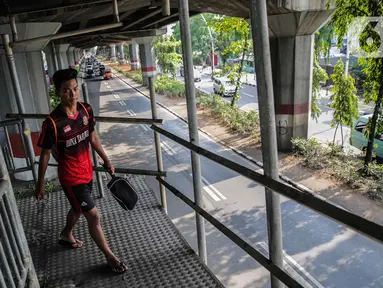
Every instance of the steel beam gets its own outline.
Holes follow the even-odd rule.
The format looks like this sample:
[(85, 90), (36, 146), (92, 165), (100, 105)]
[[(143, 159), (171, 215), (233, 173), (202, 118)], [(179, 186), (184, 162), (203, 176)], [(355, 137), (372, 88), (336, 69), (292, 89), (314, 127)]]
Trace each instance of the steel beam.
[(139, 19), (125, 26), (120, 30), (123, 31), (135, 25), (158, 14), (161, 13), (162, 9), (158, 9), (154, 11), (143, 17), (142, 17)]
[(28, 44), (35, 43), (33, 42), (49, 41), (68, 37), (90, 33), (98, 31), (122, 27), (123, 23), (113, 23), (111, 24), (107, 24), (88, 28), (80, 30), (73, 31), (61, 33), (54, 35), (32, 38), (14, 42), (11, 43), (12, 48), (13, 47)]

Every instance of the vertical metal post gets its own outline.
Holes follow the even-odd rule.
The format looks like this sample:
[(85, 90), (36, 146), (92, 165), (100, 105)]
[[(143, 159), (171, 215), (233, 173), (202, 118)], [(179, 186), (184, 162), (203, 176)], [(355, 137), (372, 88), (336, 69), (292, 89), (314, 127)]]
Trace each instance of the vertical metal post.
[[(96, 171), (96, 175), (97, 185), (100, 196), (100, 198), (103, 198), (105, 195), (102, 179), (101, 173)], [(83, 94), (84, 102), (90, 104), (90, 102), (88, 92), (87, 85), (88, 84), (84, 83), (82, 85), (82, 90)], [(96, 153), (93, 148), (92, 150), (91, 148), (92, 153), (93, 165), (97, 167), (98, 166), (98, 162)]]
[[(158, 132), (154, 131), (154, 136), (156, 153), (157, 167), (158, 171), (162, 172), (163, 170), (163, 163), (161, 149), (160, 136)], [(154, 79), (153, 77), (149, 77), (149, 86), (150, 96), (151, 106), (152, 116), (153, 120), (158, 118), (156, 102), (155, 95)], [(167, 213), (167, 207), (166, 192), (165, 188), (163, 184), (159, 183), (160, 188), (161, 204), (166, 213)]]
[[(264, 167), (264, 174), (275, 180), (279, 181), (276, 125), (274, 105), (274, 98), (272, 72), (268, 27), (267, 8), (266, 0), (249, 0), (249, 4), (250, 10), (254, 53), (255, 57), (255, 64), (257, 76), (257, 87), (259, 98), (259, 105), (261, 130), (262, 152)], [(280, 196), (276, 193), (269, 189), (265, 189), (268, 233), (269, 241), (269, 250), (270, 260), (283, 270), (282, 226), (281, 223)], [(285, 286), (277, 278), (271, 275), (271, 288), (280, 288)]]
[(18, 41), (18, 36), (16, 24), (15, 18), (12, 14), (11, 16), (10, 14), (9, 19), (12, 32), (12, 36), (13, 42)]
[[(22, 94), (18, 77), (14, 58), (12, 49), (9, 44), (10, 42), (8, 34), (2, 34), (1, 36), (4, 48), (10, 74), (12, 83), (14, 90), (16, 101), (20, 115), (25, 113), (25, 109)], [(23, 132), (22, 134), (26, 144), (27, 152), (27, 157), (29, 157), (31, 165), (31, 169), (34, 180), (36, 184), (38, 179), (37, 172), (35, 162), (35, 156), (32, 139), (31, 138), (31, 132), (29, 127), (28, 122), (23, 119), (22, 122)]]
[[(6, 139), (7, 145), (8, 146), (11, 163), (10, 163), (12, 167), (12, 169), (15, 169), (14, 157), (11, 145), (9, 134), (7, 127), (8, 126), (4, 126), (4, 131)], [(28, 161), (27, 164), (28, 166)], [(24, 152), (25, 154), (25, 151)]]
[[(190, 26), (189, 9), (188, 0), (179, 0), (179, 13), (182, 48), (185, 80), (185, 86), (187, 109), (189, 133), (190, 142), (195, 145), (199, 146), (199, 138), (196, 105), (194, 79), (193, 62), (191, 41)], [(194, 152), (191, 152), (191, 160), (193, 176), (193, 183), (195, 203), (201, 207), (203, 207), (203, 200), (201, 190), (201, 169), (200, 158), (198, 154)], [(196, 213), (196, 217), (197, 235), (199, 255), (202, 260), (207, 264), (206, 238), (205, 231), (205, 225), (203, 217)]]

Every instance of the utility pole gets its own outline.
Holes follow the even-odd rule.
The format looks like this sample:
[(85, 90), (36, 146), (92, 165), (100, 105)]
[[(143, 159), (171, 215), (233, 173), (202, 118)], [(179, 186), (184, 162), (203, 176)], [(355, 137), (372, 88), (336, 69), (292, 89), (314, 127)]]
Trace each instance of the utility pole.
[(214, 64), (215, 60), (214, 54), (215, 54), (214, 40), (212, 35), (211, 28), (209, 27), (207, 22), (203, 14), (201, 14), (201, 17), (204, 21), (208, 29), (211, 43), (211, 55), (212, 53), (211, 64), (212, 74), (213, 74), (215, 63)]

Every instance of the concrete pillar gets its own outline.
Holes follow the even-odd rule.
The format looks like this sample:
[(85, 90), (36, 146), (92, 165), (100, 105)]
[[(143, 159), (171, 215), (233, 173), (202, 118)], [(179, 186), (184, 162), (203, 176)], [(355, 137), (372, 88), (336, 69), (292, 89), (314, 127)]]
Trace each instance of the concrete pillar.
[(67, 53), (70, 44), (59, 44), (55, 46), (56, 54), (58, 57), (59, 69), (65, 69), (69, 68)]
[(58, 70), (57, 63), (53, 50), (53, 46), (49, 44), (43, 50), (46, 56), (46, 59), (48, 68), (48, 72), (50, 81), (50, 85), (53, 85), (52, 78), (54, 73)]
[(119, 44), (120, 49), (120, 53), (119, 62), (121, 64), (125, 64), (125, 60), (124, 47), (124, 43), (120, 43), (122, 44)]
[(134, 43), (129, 45), (130, 60), (131, 64), (131, 69), (134, 70), (139, 70), (140, 68), (140, 62), (139, 53), (139, 49), (137, 44)]
[[(273, 78), (278, 145), (279, 151), (292, 151), (292, 146), (291, 139), (296, 137), (307, 138), (309, 126), (311, 107), (312, 81), (313, 65), (314, 34), (317, 30), (330, 16), (333, 10), (326, 11), (302, 11), (270, 15), (268, 19), (270, 31), (271, 58), (273, 67)], [(299, 9), (304, 6), (298, 6), (300, 0), (292, 1), (292, 8)]]
[(110, 59), (112, 62), (116, 62), (117, 61), (116, 54), (116, 46), (117, 45), (113, 44), (108, 45), (110, 46)]
[(69, 68), (71, 68), (75, 69), (75, 65), (74, 52), (75, 47), (69, 47), (67, 53), (68, 64)]
[[(48, 114), (50, 110), (48, 91), (42, 53), (43, 48), (48, 44), (46, 41), (19, 46), (13, 48), (15, 63), (24, 104), (27, 113)], [(0, 55), (0, 120), (5, 120), (5, 114), (10, 113), (19, 113), (7, 62), (4, 55)], [(43, 36), (47, 36), (57, 32), (62, 23), (18, 23), (17, 28), (20, 40)], [(15, 126), (8, 127), (15, 168), (20, 168), (26, 166), (25, 154), (22, 148), (21, 139)], [(42, 120), (28, 119), (29, 124), (36, 157), (35, 161), (38, 161), (41, 151), (37, 146), (37, 142), (40, 132)], [(16, 179), (29, 181), (33, 179), (31, 172), (23, 172), (14, 174)], [(47, 60), (51, 67), (50, 70), (54, 70), (55, 62), (53, 58), (53, 51), (47, 47)], [(0, 25), (0, 34), (12, 34), (8, 25)], [(55, 177), (57, 169), (48, 168), (46, 178), (51, 179)], [(0, 144), (4, 145), (5, 138), (1, 129), (0, 138)]]
[(151, 36), (149, 37), (144, 37), (133, 39), (135, 42), (139, 44), (139, 51), (141, 63), (141, 68), (143, 79), (143, 84), (147, 86), (149, 85), (148, 78), (148, 77), (152, 77), (156, 75), (156, 60), (154, 48), (153, 44), (156, 38), (156, 37)]

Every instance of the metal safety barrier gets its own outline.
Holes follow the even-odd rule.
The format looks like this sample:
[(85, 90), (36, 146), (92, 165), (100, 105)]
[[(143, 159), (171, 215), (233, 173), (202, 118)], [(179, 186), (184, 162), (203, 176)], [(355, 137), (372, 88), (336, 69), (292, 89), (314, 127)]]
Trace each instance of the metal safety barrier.
[[(1, 147), (3, 152), (6, 165), (8, 172), (12, 174), (29, 171), (33, 170), (32, 169), (33, 165), (31, 165), (31, 158), (27, 156), (28, 152), (23, 134), (23, 119), (12, 119), (10, 120), (0, 121), (0, 126), (3, 130), (5, 138), (5, 145)], [(18, 133), (20, 137), (20, 141), (22, 146), (22, 150), (25, 156), (26, 163), (25, 167), (16, 168), (15, 162), (14, 161), (14, 157), (11, 143), (8, 128), (10, 126), (16, 126)], [(35, 175), (32, 173), (33, 177)]]
[(0, 288), (32, 287), (31, 288), (39, 287), (38, 281), (32, 260), (27, 241), (25, 236), (12, 187), (7, 170), (6, 164), (3, 153), (0, 151), (0, 264)]

